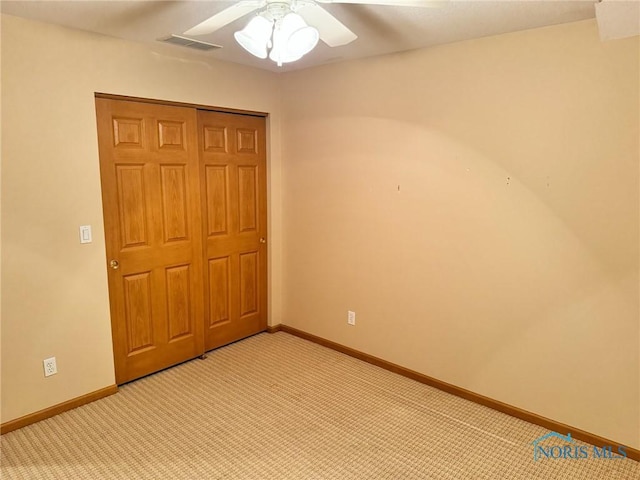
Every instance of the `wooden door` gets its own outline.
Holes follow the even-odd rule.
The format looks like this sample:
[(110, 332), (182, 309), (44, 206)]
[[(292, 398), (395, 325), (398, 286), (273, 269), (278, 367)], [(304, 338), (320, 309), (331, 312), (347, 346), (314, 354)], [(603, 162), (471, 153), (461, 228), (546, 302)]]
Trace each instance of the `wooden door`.
[(204, 111), (198, 112), (201, 167), (202, 209), (205, 257), (205, 348), (208, 350), (265, 330), (267, 325), (266, 172), (266, 136), (265, 119), (261, 117)]
[(200, 211), (197, 118), (195, 109), (98, 98), (96, 102), (106, 244), (116, 379), (120, 384), (198, 356), (204, 352), (203, 335), (203, 302), (202, 239)]

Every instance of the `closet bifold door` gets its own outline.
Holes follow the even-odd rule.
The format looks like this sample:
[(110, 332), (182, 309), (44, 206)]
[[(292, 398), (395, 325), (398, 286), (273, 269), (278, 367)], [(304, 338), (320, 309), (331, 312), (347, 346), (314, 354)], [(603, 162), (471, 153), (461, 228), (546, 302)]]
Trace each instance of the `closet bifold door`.
[(204, 351), (204, 285), (202, 231), (197, 109), (103, 98), (96, 98), (97, 118), (108, 277), (116, 378), (116, 383), (121, 384), (201, 355)]
[(215, 112), (200, 110), (198, 116), (204, 259), (205, 309), (205, 349), (209, 350), (265, 330), (267, 326), (267, 254), (266, 129), (264, 117)]

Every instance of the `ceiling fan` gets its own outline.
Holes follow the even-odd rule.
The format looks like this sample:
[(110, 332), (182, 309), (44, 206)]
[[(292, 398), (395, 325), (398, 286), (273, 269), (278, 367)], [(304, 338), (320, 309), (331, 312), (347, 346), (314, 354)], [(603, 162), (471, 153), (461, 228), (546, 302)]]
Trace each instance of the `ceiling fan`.
[(244, 29), (235, 32), (234, 36), (237, 42), (247, 51), (260, 58), (270, 58), (280, 66), (284, 63), (296, 61), (314, 48), (320, 39), (332, 48), (345, 45), (357, 39), (357, 35), (325, 9), (318, 3), (338, 3), (417, 7), (431, 7), (443, 5), (448, 0), (242, 0), (237, 3), (221, 11), (185, 32), (185, 35), (202, 35), (214, 32), (251, 12), (257, 11), (257, 15), (252, 18)]

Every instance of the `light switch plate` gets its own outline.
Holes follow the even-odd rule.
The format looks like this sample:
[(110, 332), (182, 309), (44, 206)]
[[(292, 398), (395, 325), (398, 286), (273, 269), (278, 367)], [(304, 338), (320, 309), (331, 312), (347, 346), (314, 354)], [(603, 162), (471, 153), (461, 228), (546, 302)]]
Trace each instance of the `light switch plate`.
[(92, 241), (92, 235), (91, 226), (89, 225), (79, 226), (80, 232), (80, 243), (82, 244), (91, 243)]

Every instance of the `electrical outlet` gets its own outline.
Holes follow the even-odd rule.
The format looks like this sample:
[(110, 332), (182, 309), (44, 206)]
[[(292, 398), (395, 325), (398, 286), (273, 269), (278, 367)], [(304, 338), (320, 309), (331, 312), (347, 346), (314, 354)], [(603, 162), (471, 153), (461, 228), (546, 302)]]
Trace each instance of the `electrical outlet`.
[(47, 377), (56, 374), (57, 372), (56, 357), (52, 357), (47, 359), (43, 360), (44, 372), (44, 376)]
[(347, 322), (350, 326), (351, 325), (355, 326), (356, 322), (356, 315), (354, 311), (348, 311), (348, 318)]

